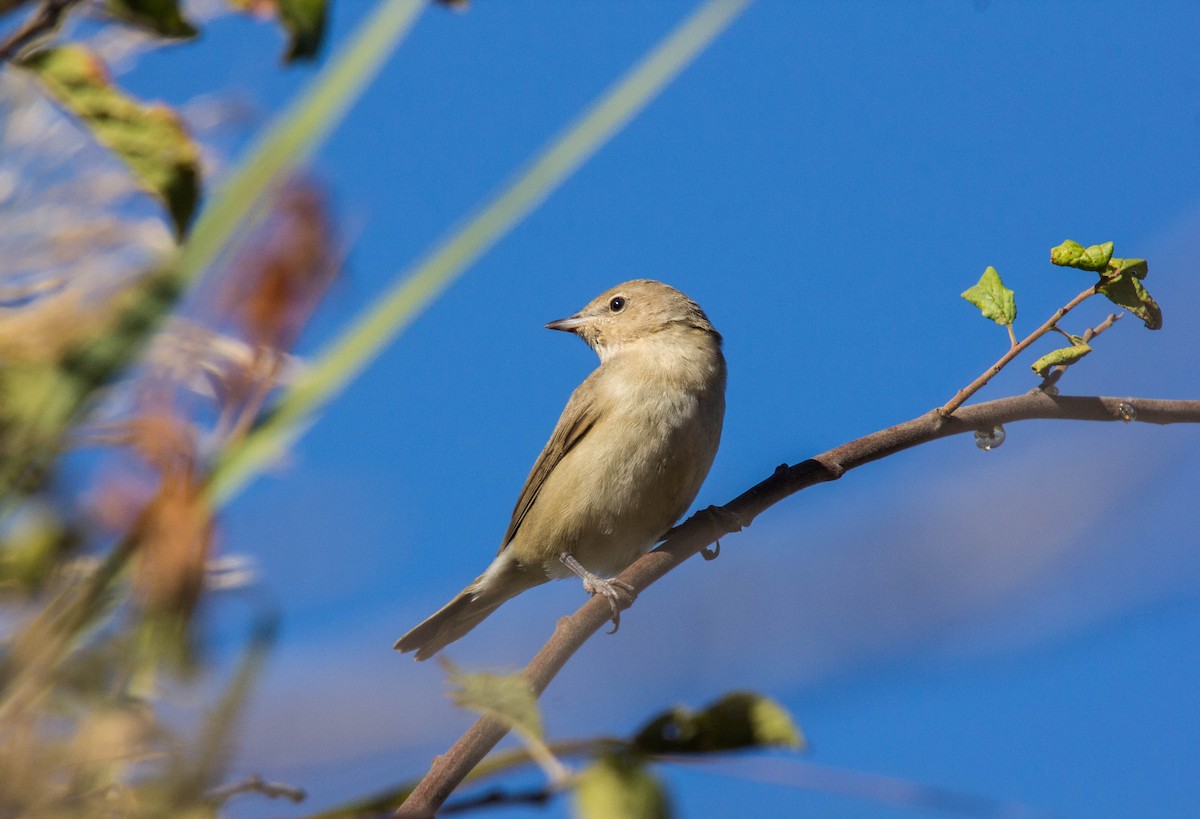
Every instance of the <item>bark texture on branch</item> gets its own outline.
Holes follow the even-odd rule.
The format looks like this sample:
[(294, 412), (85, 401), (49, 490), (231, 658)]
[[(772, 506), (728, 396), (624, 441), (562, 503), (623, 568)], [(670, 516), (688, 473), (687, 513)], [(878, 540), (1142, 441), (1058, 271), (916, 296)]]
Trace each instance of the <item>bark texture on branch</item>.
[[(959, 409), (946, 418), (938, 410), (849, 442), (796, 465), (782, 465), (769, 477), (721, 508), (701, 511), (676, 528), (660, 547), (639, 559), (619, 576), (639, 593), (675, 567), (721, 537), (750, 524), (759, 514), (787, 497), (810, 486), (840, 478), (848, 470), (930, 441), (1025, 420), (1044, 419), (1092, 421), (1129, 421), (1128, 406), (1136, 410), (1136, 422), (1156, 424), (1200, 423), (1200, 401), (1105, 397), (1053, 396), (1038, 389), (1028, 394), (986, 402)], [(399, 817), (431, 817), (463, 779), (509, 731), (501, 721), (483, 716), (444, 754), (435, 758), (429, 771), (395, 814)], [(522, 672), (536, 694), (540, 695), (578, 648), (611, 618), (608, 601), (595, 596), (571, 616), (560, 618), (552, 636)]]

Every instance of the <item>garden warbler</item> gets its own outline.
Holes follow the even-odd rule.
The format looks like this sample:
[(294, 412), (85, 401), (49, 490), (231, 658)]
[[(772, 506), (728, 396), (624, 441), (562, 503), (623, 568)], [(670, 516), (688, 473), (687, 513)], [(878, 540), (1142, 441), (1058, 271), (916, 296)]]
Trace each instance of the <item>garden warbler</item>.
[(690, 506), (716, 455), (723, 421), (726, 372), (720, 336), (697, 303), (668, 285), (652, 280), (634, 280), (608, 290), (571, 317), (549, 323), (546, 328), (576, 333), (600, 356), (600, 366), (575, 390), (521, 491), (497, 557), (485, 571), (449, 603), (397, 641), (395, 648), (424, 660), (467, 633), (506, 600), (547, 580), (577, 574), (589, 594), (604, 594), (612, 607), (614, 624), (618, 623), (618, 599), (634, 589), (609, 575), (617, 574), (654, 545)]

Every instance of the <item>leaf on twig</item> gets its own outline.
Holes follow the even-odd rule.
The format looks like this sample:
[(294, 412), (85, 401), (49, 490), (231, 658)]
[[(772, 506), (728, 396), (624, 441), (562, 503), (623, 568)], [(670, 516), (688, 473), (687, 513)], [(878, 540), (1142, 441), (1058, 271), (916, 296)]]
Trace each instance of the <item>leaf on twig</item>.
[(1092, 348), (1078, 337), (1072, 336), (1072, 346), (1052, 351), (1038, 359), (1031, 367), (1039, 377), (1044, 377), (1049, 369), (1057, 365), (1069, 365), (1078, 361), (1091, 352)]
[(487, 673), (465, 673), (448, 660), (443, 659), (442, 664), (452, 688), (450, 695), (457, 705), (503, 722), (513, 730), (526, 745), (531, 756), (544, 770), (553, 787), (561, 787), (570, 779), (570, 772), (554, 755), (545, 742), (542, 718), (535, 694), (525, 679), (519, 674), (503, 675)]
[(104, 63), (95, 53), (80, 45), (69, 45), (36, 52), (22, 64), (33, 71), (49, 95), (80, 120), (96, 139), (124, 160), (142, 186), (165, 203), (174, 223), (177, 236), (182, 236), (190, 222), (200, 195), (199, 151), (173, 110), (161, 104), (145, 105), (128, 97), (113, 86)]
[(752, 692), (732, 692), (697, 713), (685, 707), (676, 707), (654, 718), (636, 734), (632, 744), (639, 750), (650, 753), (708, 753), (750, 748), (776, 747), (800, 749), (806, 746), (806, 741), (788, 711), (775, 700)]
[(1002, 326), (1011, 326), (1017, 314), (1014, 291), (1005, 287), (995, 267), (988, 266), (982, 275), (978, 283), (962, 293), (961, 296), (979, 309), (984, 317), (992, 320)]
[(458, 706), (498, 719), (513, 728), (539, 739), (543, 738), (543, 725), (539, 707), (533, 692), (526, 680), (518, 674), (504, 675), (489, 673), (466, 673), (447, 660), (441, 661), (451, 687), (450, 696)]
[(1106, 270), (1113, 253), (1113, 241), (1085, 248), (1078, 243), (1071, 240), (1067, 240), (1051, 250), (1051, 262), (1056, 265), (1098, 272)]
[(579, 774), (574, 793), (575, 815), (587, 819), (666, 819), (672, 815), (664, 788), (646, 764), (632, 754), (609, 754), (601, 757)]
[(1144, 279), (1148, 273), (1148, 264), (1146, 260), (1142, 259), (1128, 259), (1112, 258), (1109, 262), (1109, 267), (1114, 273), (1131, 275), (1139, 279)]
[(1150, 295), (1135, 272), (1127, 272), (1103, 277), (1097, 289), (1107, 297), (1110, 301), (1142, 319), (1147, 329), (1156, 330), (1162, 328), (1162, 313), (1158, 304)]
[(180, 9), (178, 0), (107, 0), (107, 8), (110, 14), (117, 18), (167, 38), (189, 39), (197, 35), (197, 29), (185, 18)]

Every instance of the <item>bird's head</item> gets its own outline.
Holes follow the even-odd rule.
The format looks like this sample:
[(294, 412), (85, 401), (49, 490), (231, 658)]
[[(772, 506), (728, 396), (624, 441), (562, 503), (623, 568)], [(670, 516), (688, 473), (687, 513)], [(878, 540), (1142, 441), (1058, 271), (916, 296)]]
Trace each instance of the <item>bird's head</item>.
[(597, 352), (602, 361), (624, 348), (637, 343), (662, 338), (662, 334), (697, 332), (711, 335), (716, 344), (720, 344), (721, 337), (698, 304), (673, 287), (654, 280), (640, 279), (623, 283), (600, 294), (573, 316), (550, 322), (546, 328), (575, 333)]

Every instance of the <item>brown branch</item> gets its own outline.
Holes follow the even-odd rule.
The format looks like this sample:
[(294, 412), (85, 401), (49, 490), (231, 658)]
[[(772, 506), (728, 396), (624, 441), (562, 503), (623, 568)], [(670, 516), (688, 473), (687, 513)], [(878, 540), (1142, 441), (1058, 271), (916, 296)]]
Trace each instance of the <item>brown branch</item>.
[[(862, 437), (795, 465), (780, 465), (771, 476), (725, 505), (700, 512), (678, 527), (660, 547), (639, 559), (619, 576), (639, 593), (718, 538), (747, 525), (768, 508), (800, 490), (841, 477), (846, 471), (910, 448), (942, 438), (1030, 419), (1097, 421), (1129, 421), (1128, 405), (1136, 409), (1136, 421), (1151, 424), (1200, 423), (1200, 400), (1179, 400), (1053, 396), (1036, 390), (1027, 394), (986, 402), (967, 407), (946, 418), (938, 408), (909, 421)], [(446, 754), (436, 757), (427, 773), (396, 813), (396, 817), (432, 817), (448, 796), (509, 730), (502, 722), (484, 716), (476, 721)], [(612, 618), (607, 600), (597, 595), (572, 615), (559, 620), (552, 636), (522, 672), (537, 696), (541, 693), (583, 643)]]
[(75, 5), (81, 0), (43, 0), (39, 7), (23, 24), (0, 43), (0, 63), (15, 59), (23, 48), (40, 37), (53, 31), (58, 25), (61, 19), (71, 6)]
[(967, 386), (959, 390), (954, 397), (936, 411), (943, 416), (949, 417), (967, 400), (985, 385), (1013, 359), (1046, 333), (1057, 329), (1057, 323), (1069, 312), (1097, 292), (1096, 285), (1083, 291), (1058, 310), (1040, 327), (1020, 342), (1013, 345), (1008, 352), (987, 370)]

